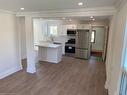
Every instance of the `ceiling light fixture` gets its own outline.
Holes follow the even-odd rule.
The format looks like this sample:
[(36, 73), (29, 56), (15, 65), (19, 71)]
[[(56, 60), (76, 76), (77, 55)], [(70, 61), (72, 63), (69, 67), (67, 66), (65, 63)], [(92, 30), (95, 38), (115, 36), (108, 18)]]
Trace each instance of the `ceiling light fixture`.
[(94, 17), (92, 20), (95, 21)]
[(83, 2), (79, 2), (78, 5), (81, 6), (83, 5)]
[(69, 19), (70, 23), (72, 20), (73, 19)]
[(90, 16), (91, 19), (93, 19), (93, 16)]
[(20, 8), (20, 10), (24, 10), (26, 8)]

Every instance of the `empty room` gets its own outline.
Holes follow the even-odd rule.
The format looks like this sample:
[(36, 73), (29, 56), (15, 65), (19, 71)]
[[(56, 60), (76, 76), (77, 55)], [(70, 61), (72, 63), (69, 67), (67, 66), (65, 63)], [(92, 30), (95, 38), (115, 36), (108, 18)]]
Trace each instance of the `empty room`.
[(127, 0), (12, 0), (14, 1), (6, 0), (0, 0), (0, 66), (0, 95), (127, 95), (127, 9)]

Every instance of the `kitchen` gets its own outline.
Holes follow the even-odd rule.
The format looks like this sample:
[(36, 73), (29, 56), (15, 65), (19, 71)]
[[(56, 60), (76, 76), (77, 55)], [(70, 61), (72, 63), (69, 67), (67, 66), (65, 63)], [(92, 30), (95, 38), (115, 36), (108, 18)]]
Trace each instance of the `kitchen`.
[[(1, 51), (0, 66), (0, 85), (1, 83), (0, 92), (1, 94), (5, 94), (38, 95), (99, 95), (113, 95), (126, 94), (126, 87), (122, 84), (126, 84), (126, 78), (124, 77), (126, 72), (126, 68), (124, 60), (126, 45), (126, 32), (127, 4), (126, 0), (87, 0), (82, 1), (74, 0), (33, 0), (15, 0), (12, 2), (8, 0), (1, 0), (0, 2), (1, 16), (0, 14), (1, 28), (0, 27), (1, 35), (1, 46), (0, 53)], [(54, 63), (60, 63), (58, 64), (52, 64)]]
[[(62, 59), (62, 57), (63, 55), (72, 57), (84, 59), (88, 60), (91, 56), (91, 46), (92, 48), (91, 38), (92, 26), (99, 25), (97, 26), (102, 25), (102, 22), (105, 24), (104, 20), (103, 22), (102, 20), (101, 23), (97, 24), (99, 23), (94, 24), (90, 22), (86, 21), (79, 22), (79, 20), (73, 19), (68, 19), (68, 20), (64, 18), (34, 18), (33, 20), (34, 38), (34, 47), (36, 51), (38, 56), (38, 60), (41, 61), (45, 61), (53, 63), (59, 63)], [(96, 22), (94, 21), (93, 21), (94, 23)], [(57, 52), (54, 52), (55, 51)]]

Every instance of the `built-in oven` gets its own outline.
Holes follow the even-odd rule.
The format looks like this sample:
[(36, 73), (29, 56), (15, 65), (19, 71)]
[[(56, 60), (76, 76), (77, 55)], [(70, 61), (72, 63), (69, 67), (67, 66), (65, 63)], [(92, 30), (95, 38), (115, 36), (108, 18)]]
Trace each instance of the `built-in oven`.
[(68, 53), (75, 53), (75, 47), (73, 46), (66, 45), (65, 48), (65, 52)]

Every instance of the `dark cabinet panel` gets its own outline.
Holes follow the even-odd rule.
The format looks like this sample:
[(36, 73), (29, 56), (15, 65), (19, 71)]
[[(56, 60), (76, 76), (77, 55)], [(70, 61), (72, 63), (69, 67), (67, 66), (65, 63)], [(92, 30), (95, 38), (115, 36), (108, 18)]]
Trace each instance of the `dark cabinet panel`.
[(67, 46), (65, 46), (65, 52), (68, 53), (75, 53), (75, 47)]

